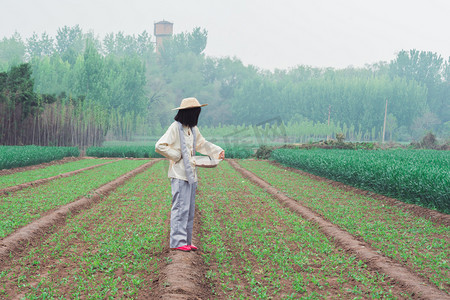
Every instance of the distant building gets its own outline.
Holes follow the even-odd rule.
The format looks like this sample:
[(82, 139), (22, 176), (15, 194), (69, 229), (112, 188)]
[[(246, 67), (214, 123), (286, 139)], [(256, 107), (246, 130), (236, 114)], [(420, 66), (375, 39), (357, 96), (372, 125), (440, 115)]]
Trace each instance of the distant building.
[(156, 38), (156, 52), (158, 52), (163, 43), (164, 40), (173, 35), (173, 23), (164, 20), (153, 24), (155, 25), (154, 26), (154, 34)]

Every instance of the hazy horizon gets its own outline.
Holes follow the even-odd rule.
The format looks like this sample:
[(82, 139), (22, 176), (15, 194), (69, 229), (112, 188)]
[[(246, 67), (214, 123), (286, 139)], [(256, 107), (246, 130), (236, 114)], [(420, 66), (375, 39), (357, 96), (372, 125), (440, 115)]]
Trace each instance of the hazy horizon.
[(285, 69), (301, 65), (324, 67), (344, 68), (350, 66), (361, 67), (365, 65), (394, 59), (397, 51), (414, 49), (435, 52), (447, 59), (450, 55), (450, 43), (447, 30), (450, 26), (450, 3), (443, 0), (421, 1), (388, 0), (376, 1), (366, 1), (348, 0), (338, 2), (323, 0), (311, 2), (307, 1), (239, 1), (235, 0), (216, 2), (200, 0), (186, 2), (178, 0), (151, 3), (147, 1), (131, 0), (126, 2), (101, 0), (93, 1), (65, 1), (49, 0), (37, 1), (27, 0), (19, 1), (1, 0), (1, 6), (4, 13), (0, 21), (0, 38), (9, 37), (17, 31), (24, 40), (36, 32), (39, 36), (44, 32), (55, 38), (58, 27), (80, 25), (84, 32), (92, 31), (102, 39), (107, 33), (122, 31), (126, 34), (139, 34), (145, 30), (153, 35), (153, 22), (166, 20), (174, 23), (174, 34), (190, 31), (197, 26), (208, 30), (208, 42), (205, 52), (207, 56), (222, 57), (237, 57), (246, 65), (251, 64), (264, 69)]

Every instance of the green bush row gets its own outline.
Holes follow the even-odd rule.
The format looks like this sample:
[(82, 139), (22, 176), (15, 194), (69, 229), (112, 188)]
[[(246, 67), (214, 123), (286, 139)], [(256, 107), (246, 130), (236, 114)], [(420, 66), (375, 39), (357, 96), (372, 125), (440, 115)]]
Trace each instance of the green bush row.
[(38, 164), (73, 156), (74, 157), (78, 157), (80, 153), (79, 149), (75, 147), (49, 147), (29, 145), (30, 146), (0, 146), (0, 169), (7, 169), (26, 166)]
[(243, 159), (252, 157), (254, 154), (254, 152), (252, 148), (248, 146), (230, 145), (219, 145), (223, 150), (224, 148), (226, 158), (230, 158)]
[(100, 157), (123, 157), (144, 158), (161, 158), (162, 156), (155, 152), (155, 146), (111, 146), (109, 147), (91, 147), (87, 148), (86, 153), (87, 156)]
[(361, 150), (357, 151), (351, 150), (329, 150), (319, 149), (309, 150), (287, 149), (276, 149), (271, 153), (271, 158), (285, 165), (304, 170), (317, 175), (393, 197), (403, 201), (420, 205), (450, 213), (450, 151), (425, 150)]
[[(97, 147), (89, 147), (86, 151), (86, 156), (101, 157), (124, 157), (147, 158), (161, 158), (162, 156), (155, 152), (155, 146), (126, 146), (119, 146)], [(241, 146), (226, 146), (220, 145), (225, 151), (227, 158), (248, 158), (252, 156), (254, 151), (253, 152), (252, 148)]]

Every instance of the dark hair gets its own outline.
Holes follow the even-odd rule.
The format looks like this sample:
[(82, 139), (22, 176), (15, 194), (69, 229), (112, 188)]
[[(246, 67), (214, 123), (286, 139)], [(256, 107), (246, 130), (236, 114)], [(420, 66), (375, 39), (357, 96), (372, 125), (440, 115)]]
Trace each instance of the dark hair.
[(186, 126), (192, 127), (197, 126), (199, 116), (201, 111), (201, 107), (193, 107), (195, 108), (184, 109), (180, 109), (174, 119), (182, 124)]

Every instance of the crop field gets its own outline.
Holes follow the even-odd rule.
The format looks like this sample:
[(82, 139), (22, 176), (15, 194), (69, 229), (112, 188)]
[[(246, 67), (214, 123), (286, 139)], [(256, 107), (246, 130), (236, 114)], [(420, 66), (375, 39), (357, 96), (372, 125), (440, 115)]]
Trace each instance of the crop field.
[(405, 201), (450, 213), (450, 151), (425, 150), (403, 150), (403, 149), (383, 151), (330, 150), (316, 149), (312, 150), (278, 149), (271, 154), (273, 159), (283, 164), (335, 180), (376, 192), (399, 198)]
[(241, 164), (247, 169), (251, 171), (302, 204), (310, 208), (355, 236), (368, 242), (375, 248), (387, 256), (405, 264), (438, 286), (450, 292), (450, 277), (448, 276), (450, 269), (448, 258), (450, 257), (450, 227), (442, 225), (438, 225), (423, 218), (416, 217), (394, 206), (388, 206), (385, 202), (361, 195), (335, 187), (325, 182), (320, 182), (307, 176), (284, 170), (265, 161), (246, 161)]
[[(163, 158), (160, 154), (155, 152), (155, 144), (147, 145), (133, 145), (133, 143), (129, 143), (129, 145), (120, 146), (116, 145), (112, 146), (90, 147), (86, 150), (86, 155), (96, 157), (107, 157), (109, 158), (114, 157), (131, 158), (129, 157), (138, 158)], [(252, 156), (254, 151), (251, 146), (243, 147), (245, 146), (241, 146), (219, 145), (227, 152), (227, 157), (232, 158), (248, 158)]]
[[(340, 183), (301, 172), (264, 160), (242, 160), (224, 161), (215, 169), (199, 169), (199, 186), (197, 191), (194, 242), (200, 249), (195, 252), (170, 251), (168, 243), (171, 199), (170, 183), (167, 177), (168, 161), (159, 159), (84, 159), (29, 171), (25, 170), (0, 177), (0, 189), (78, 170), (82, 172), (27, 186), (20, 190), (0, 193), (0, 299), (155, 299), (159, 298), (246, 299), (450, 299), (450, 226), (448, 215), (436, 212), (429, 218), (425, 208), (417, 207), (414, 211)], [(59, 214), (59, 210), (73, 203), (96, 197), (95, 201), (69, 213), (43, 229), (39, 225), (45, 218)], [(293, 208), (294, 204), (316, 216), (311, 219)], [(31, 226), (37, 226), (36, 234), (29, 234)], [(287, 197), (293, 204), (287, 204), (279, 197)], [(270, 188), (260, 186), (257, 180), (265, 182)], [(332, 232), (345, 232), (345, 238)], [(419, 215), (416, 210), (425, 210)]]
[(156, 254), (162, 252), (164, 239), (168, 231), (165, 221), (169, 208), (170, 194), (165, 187), (166, 180), (163, 163), (133, 178), (119, 188), (106, 199), (91, 209), (69, 219), (63, 227), (49, 237), (39, 246), (31, 249), (9, 269), (2, 273), (3, 288), (7, 288), (14, 294), (22, 295), (28, 299), (57, 298), (61, 296), (72, 299), (82, 298), (101, 299), (118, 296), (127, 297), (136, 296), (138, 290), (149, 290), (149, 285), (156, 276), (154, 273), (161, 262)]
[(36, 146), (33, 145), (29, 146), (0, 146), (0, 169), (7, 169), (38, 164), (48, 162), (70, 156), (78, 157), (80, 153), (78, 148), (74, 147), (50, 147)]
[(96, 159), (85, 159), (77, 161), (63, 164), (52, 165), (44, 169), (38, 169), (32, 170), (0, 176), (0, 189), (29, 182), (54, 176), (81, 169), (82, 168), (93, 166), (107, 162), (112, 160)]
[[(105, 141), (101, 147), (91, 147), (87, 148), (86, 153), (87, 156), (100, 157), (118, 157), (151, 158), (163, 158), (160, 154), (155, 152), (155, 145), (158, 138), (154, 140), (148, 141)], [(240, 159), (244, 158), (248, 158), (252, 156), (258, 147), (258, 144), (253, 144), (245, 145), (247, 144), (223, 143), (217, 143), (227, 154), (227, 158), (236, 158)]]
[(305, 294), (312, 298), (327, 297), (344, 298), (366, 297), (373, 298), (391, 298), (402, 296), (398, 291), (393, 291), (393, 283), (389, 282), (384, 275), (368, 270), (366, 265), (337, 247), (312, 224), (299, 218), (285, 208), (261, 189), (252, 185), (229, 166), (225, 165), (218, 173), (209, 170), (205, 172), (202, 184), (211, 188), (202, 188), (198, 203), (200, 213), (203, 219), (203, 229), (202, 243), (206, 254), (205, 259), (212, 267), (208, 275), (216, 282), (216, 291), (218, 298), (266, 298), (271, 297), (287, 299), (296, 299)]
[(162, 158), (162, 156), (155, 152), (155, 145), (145, 146), (125, 145), (123, 146), (118, 146), (96, 147), (89, 147), (86, 151), (86, 155), (90, 156), (99, 157), (123, 157), (146, 158)]
[(82, 196), (86, 195), (92, 190), (110, 181), (116, 177), (140, 165), (144, 161), (118, 161), (118, 162), (80, 173), (74, 176), (55, 180), (47, 184), (30, 189), (25, 189), (1, 198), (0, 203), (0, 237), (4, 237), (19, 227), (27, 224), (32, 220), (39, 218), (41, 214), (56, 207), (69, 203)]

